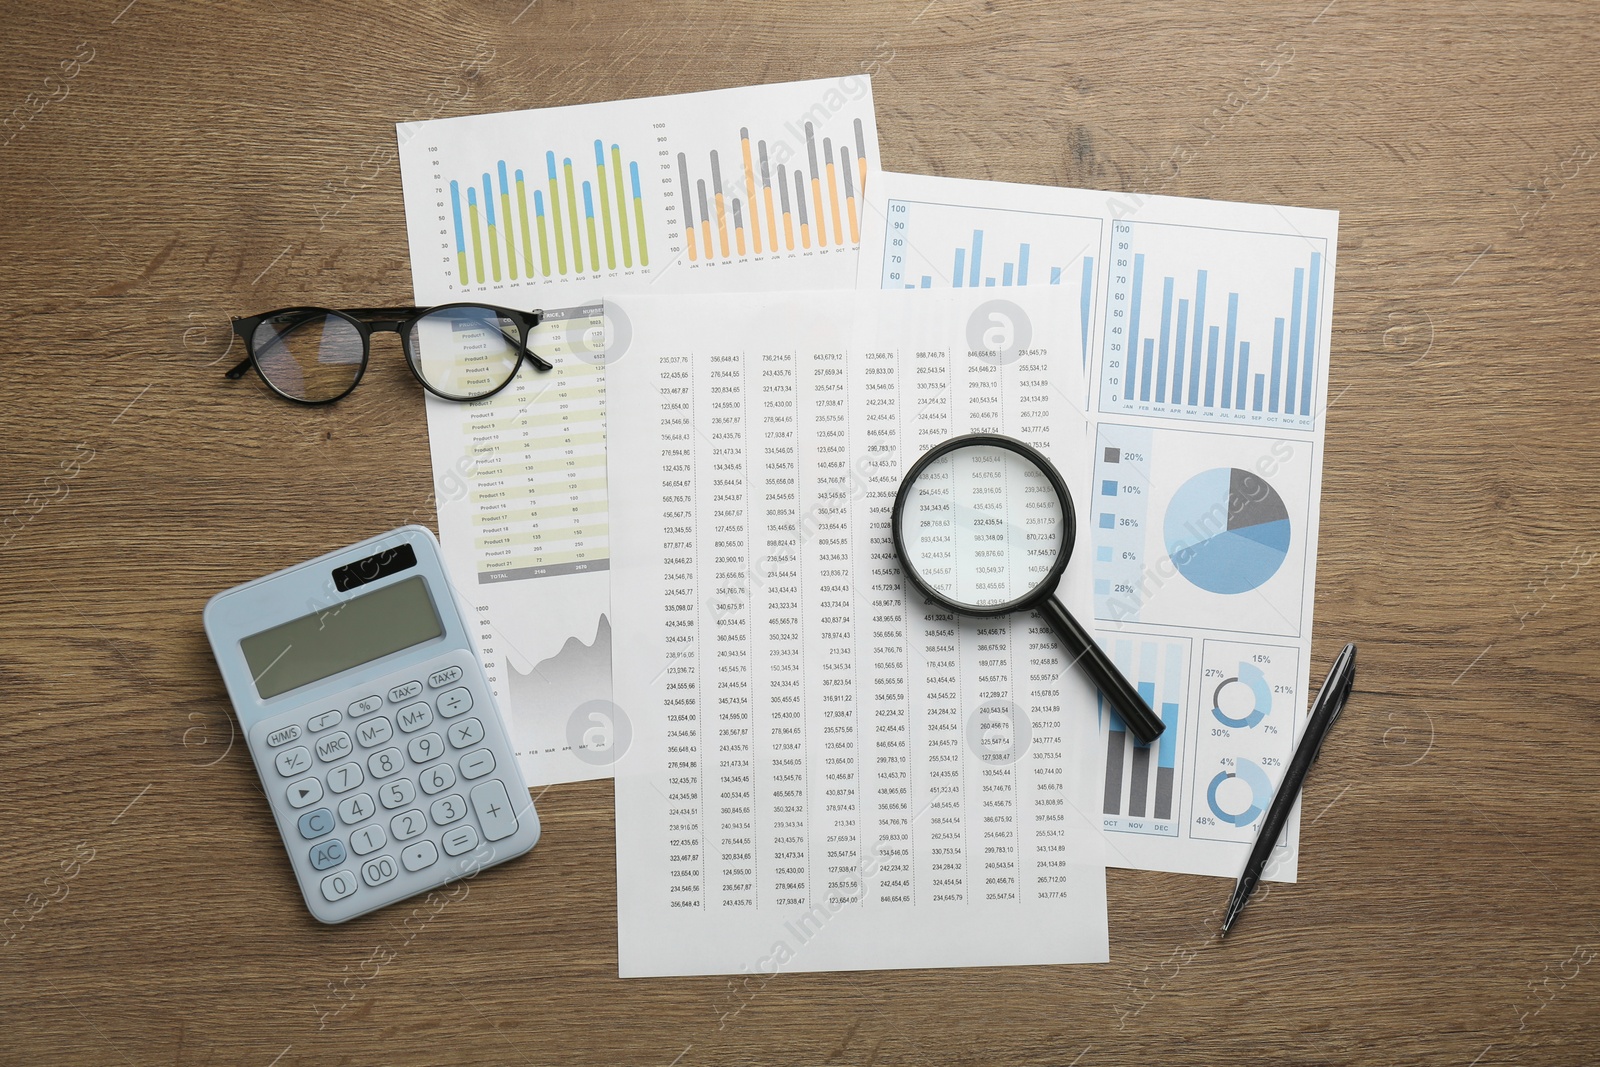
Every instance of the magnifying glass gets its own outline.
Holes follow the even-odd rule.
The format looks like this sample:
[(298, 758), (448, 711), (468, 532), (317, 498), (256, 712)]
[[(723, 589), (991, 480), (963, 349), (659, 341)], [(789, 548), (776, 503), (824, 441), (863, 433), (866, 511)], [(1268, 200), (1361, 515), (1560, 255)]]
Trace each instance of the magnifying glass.
[(1021, 441), (995, 434), (972, 434), (949, 439), (921, 456), (904, 476), (890, 516), (894, 545), (906, 576), (924, 596), (953, 612), (989, 618), (1032, 609), (1048, 620), (1068, 656), (1081, 665), (1141, 742), (1152, 743), (1166, 727), (1082, 625), (1069, 613), (1055, 594), (1075, 544), (1076, 520), (1070, 493), (1056, 469), (1041, 453)]

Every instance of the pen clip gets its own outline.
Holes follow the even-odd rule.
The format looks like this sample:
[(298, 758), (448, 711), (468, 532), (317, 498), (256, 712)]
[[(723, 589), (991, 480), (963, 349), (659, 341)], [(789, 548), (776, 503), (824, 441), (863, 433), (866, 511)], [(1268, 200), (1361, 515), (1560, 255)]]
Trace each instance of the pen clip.
[(1341, 715), (1353, 689), (1356, 646), (1352, 643), (1346, 645), (1332, 666), (1316, 701), (1317, 707), (1313, 708), (1313, 718), (1320, 707), (1330, 707), (1326, 723), (1322, 728), (1311, 756), (1311, 763), (1317, 759), (1331, 729)]

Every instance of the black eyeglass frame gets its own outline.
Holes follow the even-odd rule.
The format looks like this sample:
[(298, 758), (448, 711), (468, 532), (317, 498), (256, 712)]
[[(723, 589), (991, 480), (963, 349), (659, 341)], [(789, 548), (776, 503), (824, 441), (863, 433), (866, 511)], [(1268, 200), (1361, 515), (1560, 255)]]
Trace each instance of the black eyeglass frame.
[[(428, 391), (441, 398), (455, 402), (468, 402), (492, 396), (512, 384), (525, 358), (539, 371), (550, 371), (554, 366), (528, 348), (528, 333), (543, 320), (543, 310), (521, 311), (478, 302), (459, 302), (422, 308), (404, 307), (341, 309), (306, 306), (282, 308), (252, 316), (232, 319), (233, 332), (246, 344), (247, 357), (224, 374), (230, 380), (238, 380), (253, 366), (261, 380), (277, 395), (292, 402), (307, 406), (320, 406), (337, 402), (355, 389), (365, 375), (370, 359), (370, 339), (373, 332), (393, 332), (399, 335), (407, 365), (418, 382)], [(419, 371), (411, 344), (410, 327), (429, 314), (457, 308), (469, 308), (486, 310), (508, 318), (518, 326), (518, 359), (505, 381), (491, 390), (472, 396), (459, 396), (446, 393), (432, 386)], [(361, 366), (348, 388), (336, 396), (327, 399), (311, 400), (294, 396), (275, 385), (258, 363), (254, 336), (256, 329), (267, 319), (303, 312), (309, 319), (316, 316), (332, 316), (350, 323), (360, 334), (363, 346)]]

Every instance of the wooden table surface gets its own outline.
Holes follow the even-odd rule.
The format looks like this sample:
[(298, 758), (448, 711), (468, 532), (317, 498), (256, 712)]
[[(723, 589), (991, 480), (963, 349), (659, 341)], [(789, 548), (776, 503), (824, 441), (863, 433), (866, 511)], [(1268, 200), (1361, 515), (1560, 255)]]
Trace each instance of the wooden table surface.
[[(1600, 434), (1596, 430), (1600, 193), (1600, 24), (1587, 4), (1374, 3), (1092, 5), (924, 0), (884, 3), (179, 4), (153, 0), (11, 3), (0, 20), (0, 197), (1, 384), (0, 551), (0, 916), (0, 1063), (985, 1064), (1586, 1064), (1600, 1061), (1600, 743), (1593, 728), (1600, 624)], [(539, 797), (544, 840), (440, 910), (403, 905), (339, 928), (316, 925), (300, 902), (201, 630), (202, 603), (217, 590), (399, 524), (434, 521), (421, 393), (392, 348), (346, 402), (312, 411), (275, 401), (256, 381), (227, 382), (229, 316), (297, 303), (406, 303), (411, 292), (393, 122), (859, 72), (873, 70), (884, 164), (895, 170), (1334, 208), (1342, 211), (1313, 677), (1347, 638), (1362, 643), (1360, 684), (1307, 789), (1300, 884), (1273, 888), (1225, 943), (1212, 937), (1229, 885), (1216, 879), (1111, 871), (1111, 963), (1097, 966), (781, 975), (750, 994), (721, 978), (617, 979), (612, 791), (604, 782), (553, 787)]]

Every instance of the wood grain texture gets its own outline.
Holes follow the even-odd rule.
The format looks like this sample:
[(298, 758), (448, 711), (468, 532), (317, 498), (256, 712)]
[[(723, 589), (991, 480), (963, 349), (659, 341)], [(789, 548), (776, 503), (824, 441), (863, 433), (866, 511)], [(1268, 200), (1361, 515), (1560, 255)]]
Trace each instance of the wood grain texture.
[[(0, 456), (0, 801), (0, 915), (32, 915), (0, 932), (0, 1063), (919, 1064), (1578, 1064), (1600, 1062), (1600, 745), (1595, 728), (1600, 579), (1600, 433), (1596, 429), (1600, 192), (1600, 29), (1588, 4), (1310, 3), (1113, 5), (909, 0), (891, 3), (210, 3), (4, 4), (0, 73), (0, 293)], [(1111, 872), (1112, 962), (1104, 966), (788, 975), (742, 990), (722, 978), (617, 980), (611, 785), (556, 786), (538, 799), (546, 834), (531, 856), (483, 875), (440, 910), (405, 904), (337, 929), (316, 925), (301, 906), (205, 643), (199, 610), (217, 590), (406, 521), (433, 523), (421, 395), (393, 351), (333, 410), (291, 409), (250, 381), (224, 382), (230, 316), (293, 303), (387, 304), (411, 293), (393, 121), (853, 73), (873, 63), (885, 165), (920, 172), (1335, 208), (1342, 211), (1313, 676), (1346, 638), (1363, 647), (1358, 690), (1308, 786), (1300, 885), (1272, 887), (1225, 944), (1211, 938), (1229, 887), (1219, 880)]]

